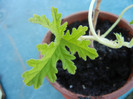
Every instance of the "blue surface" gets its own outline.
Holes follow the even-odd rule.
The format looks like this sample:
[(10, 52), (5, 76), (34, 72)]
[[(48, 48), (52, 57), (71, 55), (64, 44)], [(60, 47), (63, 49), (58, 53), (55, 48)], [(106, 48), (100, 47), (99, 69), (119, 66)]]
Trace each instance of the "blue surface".
[[(44, 36), (47, 31), (48, 30), (39, 25), (33, 24), (29, 22), (28, 21), (29, 18), (33, 16), (33, 14), (38, 14), (40, 15), (45, 14), (51, 20), (51, 16), (50, 12), (51, 6), (57, 7), (64, 17), (75, 12), (86, 10), (88, 10), (88, 7), (90, 3), (90, 0), (0, 0), (0, 79), (2, 83), (6, 93), (7, 97), (7, 99), (64, 99), (62, 95), (53, 88), (46, 80), (45, 78), (44, 83), (39, 89), (36, 90), (32, 88), (34, 87), (28, 87), (24, 85), (23, 80), (21, 76), (24, 71), (30, 69), (26, 63), (26, 60), (33, 58), (37, 59), (38, 57), (38, 52), (35, 46), (41, 42)], [(108, 11), (116, 14), (119, 15), (122, 10), (127, 6), (131, 4), (133, 4), (133, 0), (103, 0), (101, 7), (101, 10), (106, 11)], [(123, 16), (126, 20), (130, 21), (133, 17), (133, 9), (131, 9)]]
[(119, 99), (125, 99), (129, 94), (133, 92), (133, 88), (131, 88), (128, 92), (118, 98)]

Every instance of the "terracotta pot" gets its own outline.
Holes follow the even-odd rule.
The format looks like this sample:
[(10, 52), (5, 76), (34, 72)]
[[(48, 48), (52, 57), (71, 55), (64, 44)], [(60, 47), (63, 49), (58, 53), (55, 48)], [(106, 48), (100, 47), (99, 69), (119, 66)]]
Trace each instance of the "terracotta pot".
[[(126, 83), (124, 86), (113, 92), (102, 96), (97, 96), (97, 98), (92, 96), (86, 96), (79, 94), (74, 93), (64, 88), (59, 84), (57, 82), (53, 83), (50, 84), (55, 88), (67, 99), (81, 99), (78, 97), (89, 97), (87, 98), (90, 99), (116, 99), (122, 95), (126, 93), (132, 88), (133, 88), (133, 67), (132, 70), (127, 82)], [(76, 21), (88, 20), (86, 19), (88, 19), (88, 12), (86, 11), (82, 12), (81, 12), (74, 14), (73, 14), (63, 19), (62, 22), (63, 24), (66, 20), (68, 23), (68, 25)], [(100, 12), (99, 14), (99, 18), (102, 20), (106, 20), (106, 19), (110, 21), (111, 22), (115, 22), (117, 19), (119, 17), (110, 13), (104, 12)], [(118, 25), (120, 25), (118, 26), (127, 30), (129, 30), (129, 33), (132, 38), (133, 34), (133, 29), (123, 18), (119, 23)], [(50, 43), (51, 33), (52, 32), (48, 31), (42, 42), (43, 43)], [(88, 99), (86, 98), (84, 98), (86, 99)], [(41, 56), (40, 57), (41, 59)]]

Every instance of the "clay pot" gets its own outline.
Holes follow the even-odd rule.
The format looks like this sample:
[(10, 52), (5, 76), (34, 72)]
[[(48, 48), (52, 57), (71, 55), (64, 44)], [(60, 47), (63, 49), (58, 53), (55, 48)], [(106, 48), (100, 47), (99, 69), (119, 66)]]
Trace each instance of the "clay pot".
[[(97, 96), (97, 98), (92, 96), (86, 96), (79, 94), (74, 93), (64, 88), (59, 84), (57, 82), (53, 83), (50, 82), (52, 86), (58, 90), (66, 99), (81, 99), (78, 97), (89, 97), (84, 99), (116, 99), (127, 92), (132, 88), (133, 88), (133, 67), (132, 70), (127, 82), (126, 83), (124, 86), (113, 92), (102, 96)], [(63, 19), (62, 22), (63, 24), (66, 20), (68, 23), (68, 25), (76, 21), (78, 21), (87, 20), (88, 18), (88, 12), (86, 11), (82, 12), (81, 12), (74, 14), (73, 14)], [(109, 20), (111, 22), (115, 22), (117, 19), (119, 17), (110, 13), (104, 12), (100, 12), (99, 15), (99, 19), (104, 20)], [(133, 29), (123, 18), (119, 23), (118, 25), (120, 25), (118, 26), (127, 30), (129, 30), (129, 33), (132, 38), (133, 34)], [(43, 43), (50, 43), (51, 33), (52, 32), (48, 31), (42, 42)]]

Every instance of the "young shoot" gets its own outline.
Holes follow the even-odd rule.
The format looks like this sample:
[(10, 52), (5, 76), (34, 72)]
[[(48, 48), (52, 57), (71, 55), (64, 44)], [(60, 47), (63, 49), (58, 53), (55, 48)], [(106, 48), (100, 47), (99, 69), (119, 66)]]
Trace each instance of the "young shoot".
[[(124, 9), (115, 23), (102, 35), (98, 35), (95, 30), (93, 26), (92, 19), (92, 14), (93, 8), (95, 1), (96, 0), (92, 0), (89, 8), (88, 19), (90, 30), (92, 34), (93, 35), (86, 36), (82, 36), (78, 39), (81, 40), (94, 40), (102, 44), (111, 48), (121, 48), (123, 46), (130, 48), (133, 46), (133, 39), (129, 42), (125, 42), (124, 39), (125, 38), (121, 35), (117, 33), (115, 34), (116, 38), (117, 39), (113, 41), (106, 38), (105, 38), (111, 31), (111, 29), (112, 31), (117, 24), (118, 24), (122, 17), (125, 12), (129, 9), (133, 7), (133, 5), (131, 5)], [(132, 20), (131, 23), (133, 23)]]

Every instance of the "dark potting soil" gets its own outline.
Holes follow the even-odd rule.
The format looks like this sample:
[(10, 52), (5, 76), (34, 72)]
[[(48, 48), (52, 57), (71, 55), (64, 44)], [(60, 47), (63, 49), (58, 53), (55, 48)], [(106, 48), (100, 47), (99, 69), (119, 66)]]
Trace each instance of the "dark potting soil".
[[(80, 59), (77, 53), (75, 54), (76, 58), (74, 61), (74, 62), (77, 67), (76, 74), (74, 75), (69, 74), (67, 71), (62, 69), (62, 65), (61, 61), (58, 61), (57, 65), (58, 69), (58, 71), (57, 78), (58, 76), (57, 82), (61, 84), (62, 86), (71, 91), (76, 93), (85, 95), (96, 96), (107, 94), (112, 92), (118, 89), (123, 86), (126, 82), (128, 78), (131, 71), (130, 70), (130, 65), (131, 61), (130, 59), (132, 51), (130, 49), (123, 47), (119, 49), (112, 49), (100, 44), (96, 42), (94, 42), (94, 45), (97, 50), (99, 57), (94, 60), (92, 60), (87, 57), (87, 61), (84, 61), (81, 57)], [(129, 38), (128, 37), (128, 31), (122, 29), (117, 26), (116, 28), (112, 30), (112, 32), (106, 37), (113, 40), (115, 39), (114, 33), (120, 33), (126, 38), (128, 38), (124, 40), (128, 41), (131, 39)], [(111, 22), (107, 21), (107, 20), (103, 22), (99, 20), (98, 19), (98, 24), (96, 29), (100, 29), (102, 35), (112, 24)], [(70, 25), (69, 25), (67, 29), (71, 31), (73, 27), (78, 28), (79, 25), (88, 26), (88, 21), (86, 20), (81, 22), (76, 22)], [(89, 30), (85, 33), (88, 34)], [(52, 36), (52, 39), (54, 39), (54, 36)]]

